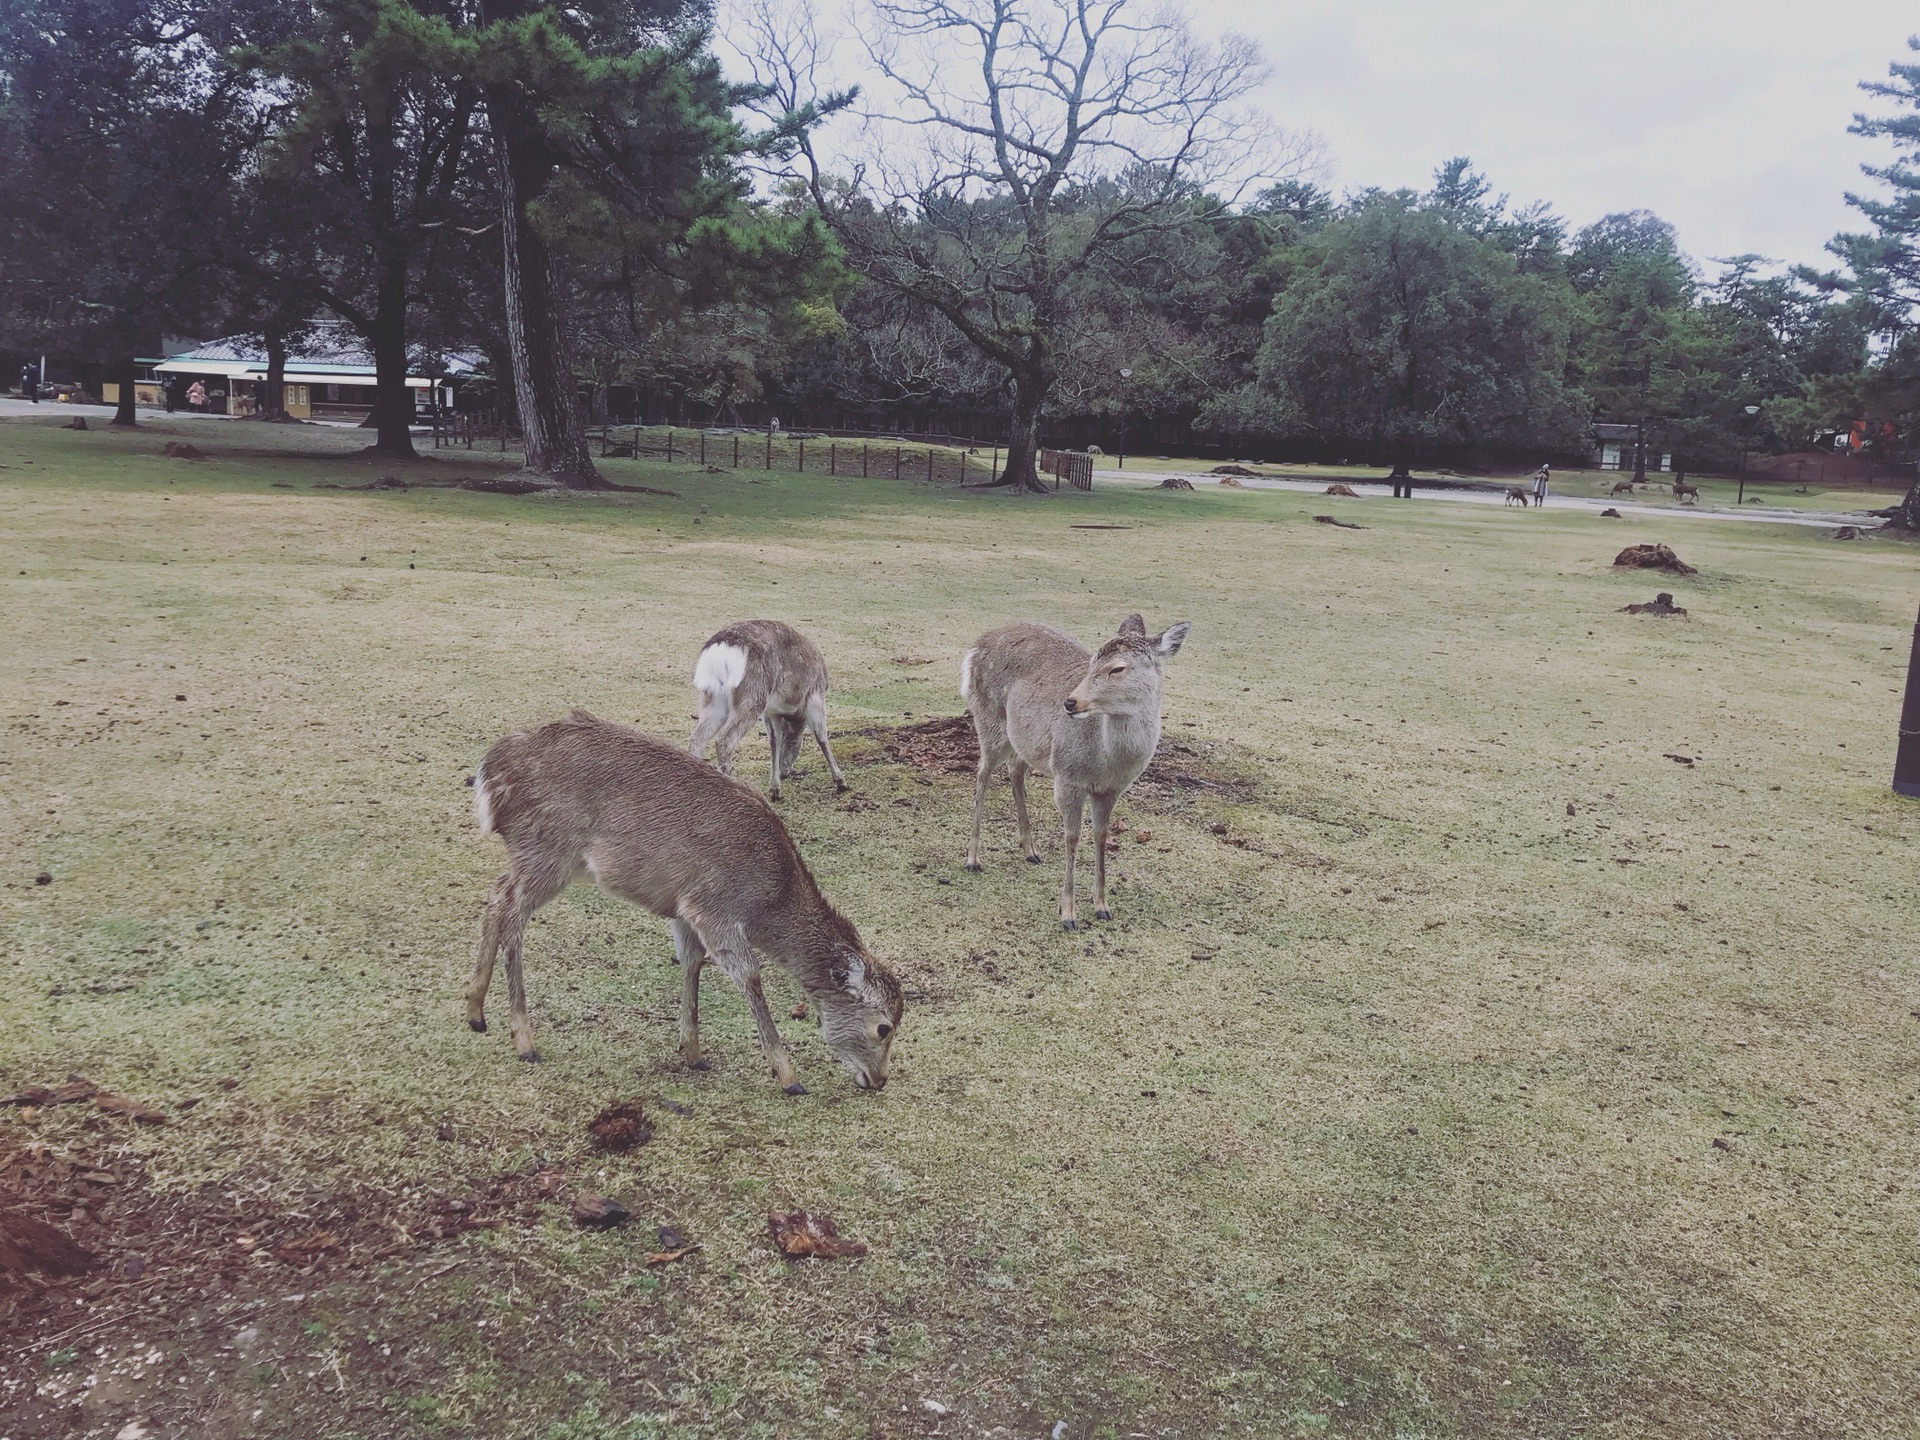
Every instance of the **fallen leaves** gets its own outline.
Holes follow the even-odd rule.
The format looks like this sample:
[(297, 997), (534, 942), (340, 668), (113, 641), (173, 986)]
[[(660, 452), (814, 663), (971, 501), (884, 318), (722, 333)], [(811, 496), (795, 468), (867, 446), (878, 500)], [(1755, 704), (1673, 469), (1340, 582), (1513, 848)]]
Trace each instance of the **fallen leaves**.
[(868, 1254), (868, 1247), (862, 1242), (839, 1237), (834, 1219), (826, 1214), (814, 1215), (804, 1211), (782, 1212), (775, 1211), (768, 1214), (768, 1225), (776, 1248), (784, 1258), (854, 1258)]
[(652, 1138), (652, 1127), (644, 1117), (641, 1099), (633, 1098), (607, 1106), (588, 1124), (589, 1136), (595, 1148), (610, 1153), (625, 1152), (645, 1143)]
[(576, 1223), (585, 1228), (606, 1229), (619, 1225), (630, 1218), (630, 1212), (616, 1201), (601, 1195), (583, 1193), (575, 1198), (571, 1207), (572, 1216)]
[(48, 1224), (24, 1215), (0, 1212), (0, 1274), (23, 1274), (37, 1271), (49, 1275), (80, 1274), (95, 1263), (95, 1255), (63, 1232)]

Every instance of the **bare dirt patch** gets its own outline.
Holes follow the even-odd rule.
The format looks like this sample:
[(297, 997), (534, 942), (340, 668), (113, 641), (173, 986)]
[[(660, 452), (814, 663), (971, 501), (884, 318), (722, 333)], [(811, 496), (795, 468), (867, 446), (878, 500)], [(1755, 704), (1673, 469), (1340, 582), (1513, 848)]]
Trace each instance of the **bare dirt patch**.
[[(1196, 796), (1210, 796), (1238, 803), (1251, 801), (1258, 789), (1250, 775), (1208, 746), (1205, 752), (1164, 735), (1153, 759), (1129, 793), (1135, 800), (1164, 808)], [(879, 754), (865, 757), (868, 764), (884, 760), (939, 774), (972, 776), (977, 768), (979, 751), (971, 717), (964, 714), (894, 727), (875, 727), (853, 733), (879, 741)]]

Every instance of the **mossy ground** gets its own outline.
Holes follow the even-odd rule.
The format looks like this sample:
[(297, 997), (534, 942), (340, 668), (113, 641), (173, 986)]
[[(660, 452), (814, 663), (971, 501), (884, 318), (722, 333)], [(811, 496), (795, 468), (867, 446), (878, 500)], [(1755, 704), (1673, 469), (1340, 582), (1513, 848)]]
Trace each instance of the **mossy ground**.
[[(4, 1087), (81, 1073), (174, 1114), (156, 1131), (68, 1107), (0, 1118), (0, 1145), (142, 1154), (155, 1185), (294, 1213), (316, 1186), (370, 1185), (400, 1200), (547, 1159), (634, 1209), (637, 1224), (603, 1236), (550, 1216), (358, 1269), (344, 1264), (115, 1321), (61, 1369), (25, 1334), (0, 1433), (110, 1433), (142, 1414), (155, 1435), (706, 1436), (1095, 1435), (1752, 1436), (1914, 1434), (1920, 962), (1914, 806), (1887, 787), (1915, 594), (1913, 548), (1758, 525), (1635, 522), (1428, 502), (1347, 503), (1364, 531), (1313, 525), (1314, 495), (1102, 489), (1034, 500), (914, 484), (606, 464), (614, 478), (675, 487), (682, 499), (317, 491), (314, 484), (480, 473), (468, 455), (398, 466), (342, 453), (359, 436), (183, 425), (207, 463), (160, 457), (165, 432), (72, 434), (30, 421), (2, 427), (5, 975)], [(709, 989), (709, 1075), (675, 1065), (677, 982), (663, 923), (578, 889), (531, 929), (528, 977), (545, 1064), (519, 1065), (503, 1033), (469, 1034), (458, 998), (498, 845), (474, 832), (464, 778), (494, 737), (576, 705), (680, 737), (698, 644), (728, 619), (772, 614), (802, 625), (829, 656), (836, 733), (955, 713), (957, 656), (983, 628), (1032, 615), (1093, 638), (1131, 610), (1195, 626), (1167, 681), (1168, 737), (1258, 785), (1249, 799), (1128, 800), (1113, 923), (1066, 935), (1052, 919), (1060, 847), (1042, 791), (1043, 869), (1017, 863), (1005, 786), (994, 789), (983, 875), (962, 871), (969, 785), (885, 762), (872, 739), (842, 738), (858, 804), (837, 799), (814, 756), (780, 807), (828, 894), (897, 965), (913, 998), (885, 1095), (857, 1094), (803, 1022), (790, 1024), (810, 1096), (790, 1100), (766, 1080), (739, 997)], [(765, 1211), (824, 1208), (872, 1250), (861, 1262), (785, 1265), (768, 1247)], [(628, 1094), (667, 1097), (652, 1143), (619, 1158), (586, 1149), (586, 1119)], [(1610, 569), (1621, 544), (1662, 539), (1701, 571), (1684, 580)], [(135, 1340), (163, 1353), (140, 1388), (82, 1387)], [(660, 1271), (641, 1263), (665, 1221), (705, 1248)], [(1618, 613), (1671, 588), (1686, 620)], [(761, 784), (764, 745), (747, 746), (739, 774)]]

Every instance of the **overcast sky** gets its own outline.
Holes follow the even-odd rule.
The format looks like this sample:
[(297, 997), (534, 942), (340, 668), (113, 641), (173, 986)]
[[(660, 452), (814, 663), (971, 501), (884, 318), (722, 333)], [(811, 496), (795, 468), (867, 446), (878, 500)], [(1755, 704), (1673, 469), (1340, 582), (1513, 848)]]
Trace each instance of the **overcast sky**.
[(1617, 209), (1649, 208), (1676, 225), (1682, 245), (1698, 258), (1752, 251), (1788, 261), (1820, 261), (1824, 242), (1838, 229), (1858, 226), (1842, 192), (1868, 185), (1857, 166), (1886, 156), (1884, 146), (1845, 133), (1856, 110), (1889, 107), (1855, 88), (1907, 55), (1905, 38), (1920, 29), (1920, 7), (1879, 0), (1617, 0), (1602, 4), (1521, 0), (1190, 0), (1198, 28), (1209, 35), (1235, 28), (1259, 39), (1273, 71), (1262, 104), (1281, 124), (1315, 127), (1329, 143), (1332, 187), (1424, 186), (1436, 164), (1463, 153), (1517, 202), (1545, 198), (1576, 227)]

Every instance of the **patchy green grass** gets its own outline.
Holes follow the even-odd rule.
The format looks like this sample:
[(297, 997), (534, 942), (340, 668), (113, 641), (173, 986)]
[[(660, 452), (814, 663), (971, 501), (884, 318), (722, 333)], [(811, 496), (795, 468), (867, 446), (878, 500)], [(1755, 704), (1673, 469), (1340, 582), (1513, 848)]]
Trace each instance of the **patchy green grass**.
[[(0, 1146), (143, 1158), (156, 1187), (294, 1216), (329, 1186), (411, 1198), (546, 1161), (630, 1206), (636, 1223), (604, 1235), (573, 1229), (562, 1205), (436, 1246), (294, 1274), (263, 1258), (245, 1285), (113, 1318), (64, 1366), (46, 1326), (22, 1336), (31, 1375), (0, 1390), (7, 1435), (108, 1434), (143, 1413), (170, 1434), (607, 1437), (1069, 1435), (1766, 1437), (1912, 1434), (1920, 978), (1915, 807), (1887, 787), (1913, 597), (1913, 551), (1758, 525), (1638, 522), (1415, 501), (1346, 510), (1363, 531), (1312, 524), (1309, 494), (1104, 489), (1037, 500), (814, 475), (709, 475), (609, 461), (609, 473), (683, 494), (555, 499), (312, 487), (479, 473), (465, 454), (398, 467), (339, 452), (357, 436), (182, 424), (208, 463), (159, 457), (162, 437), (0, 426), (8, 640), (1, 653), (6, 1088), (80, 1072), (173, 1114), (153, 1131), (70, 1106), (0, 1118)], [(790, 1023), (809, 1096), (790, 1100), (766, 1080), (739, 997), (709, 988), (709, 1075), (676, 1067), (677, 982), (663, 923), (578, 889), (532, 926), (528, 966), (542, 1066), (464, 1028), (459, 995), (498, 846), (474, 833), (465, 776), (497, 735), (576, 705), (681, 736), (697, 646), (726, 620), (764, 613), (802, 624), (828, 654), (855, 807), (808, 761), (781, 808), (827, 892), (901, 972), (913, 998), (884, 1095), (855, 1093), (805, 1023)], [(1168, 680), (1167, 731), (1193, 762), (1257, 781), (1234, 798), (1131, 797), (1111, 923), (1068, 936), (1052, 920), (1058, 837), (1041, 869), (1017, 863), (1005, 786), (994, 789), (984, 874), (962, 871), (967, 782), (884, 763), (864, 728), (955, 713), (957, 656), (988, 625), (1036, 615), (1093, 638), (1131, 609), (1195, 627)], [(873, 1249), (860, 1262), (783, 1264), (765, 1239), (769, 1207), (825, 1209)], [(590, 1114), (632, 1093), (669, 1098), (650, 1145), (615, 1158), (585, 1148)], [(1608, 568), (1626, 540), (1669, 541), (1701, 573), (1681, 580)], [(134, 1340), (167, 1353), (143, 1388), (82, 1382)], [(642, 1263), (669, 1221), (704, 1249), (662, 1270)], [(1619, 614), (1660, 587), (1691, 611), (1684, 621)]]

